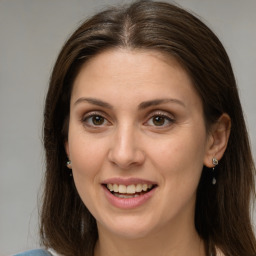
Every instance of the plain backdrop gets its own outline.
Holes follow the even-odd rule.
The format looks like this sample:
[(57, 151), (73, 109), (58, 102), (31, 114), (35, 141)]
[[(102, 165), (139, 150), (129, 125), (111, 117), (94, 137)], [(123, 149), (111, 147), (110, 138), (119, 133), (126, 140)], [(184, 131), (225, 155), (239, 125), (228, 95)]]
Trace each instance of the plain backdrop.
[[(42, 147), (41, 130), (44, 101), (50, 74), (57, 55), (64, 42), (72, 32), (85, 18), (109, 5), (119, 3), (130, 2), (118, 0), (0, 0), (0, 255), (10, 255), (15, 252), (38, 247), (38, 205), (40, 205), (40, 183), (44, 168), (44, 153)], [(177, 0), (176, 3), (198, 14), (202, 19), (219, 37), (223, 43), (231, 59), (239, 87), (240, 95), (248, 126), (253, 152), (254, 159), (256, 159), (256, 63), (256, 0)]]

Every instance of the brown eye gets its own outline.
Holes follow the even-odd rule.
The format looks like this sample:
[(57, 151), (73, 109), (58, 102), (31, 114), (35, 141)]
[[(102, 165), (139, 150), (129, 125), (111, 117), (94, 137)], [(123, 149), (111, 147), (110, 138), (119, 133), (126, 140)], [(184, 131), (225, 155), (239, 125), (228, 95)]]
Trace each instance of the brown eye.
[(86, 116), (86, 117), (82, 119), (83, 124), (89, 127), (100, 127), (108, 125), (110, 123), (107, 120), (107, 119), (100, 115), (96, 114), (89, 114), (89, 116)]
[(153, 127), (165, 128), (169, 126), (174, 123), (174, 119), (167, 114), (163, 113), (158, 113), (160, 114), (153, 114), (148, 120), (145, 124), (145, 125)]
[(152, 118), (152, 121), (155, 126), (163, 126), (165, 124), (166, 120), (166, 118), (161, 116), (156, 116)]
[(93, 124), (93, 125), (98, 126), (104, 124), (105, 119), (103, 117), (99, 116), (94, 116), (90, 118), (93, 120), (91, 120)]

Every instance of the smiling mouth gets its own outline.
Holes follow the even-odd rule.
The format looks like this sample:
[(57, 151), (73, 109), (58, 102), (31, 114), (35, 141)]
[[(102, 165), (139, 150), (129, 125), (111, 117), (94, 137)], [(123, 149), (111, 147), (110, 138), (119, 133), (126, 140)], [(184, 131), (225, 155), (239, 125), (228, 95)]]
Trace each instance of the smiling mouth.
[(124, 198), (128, 199), (131, 198), (138, 197), (147, 193), (157, 186), (156, 185), (150, 184), (132, 184), (127, 186), (122, 184), (105, 184), (105, 187), (115, 196), (119, 198)]

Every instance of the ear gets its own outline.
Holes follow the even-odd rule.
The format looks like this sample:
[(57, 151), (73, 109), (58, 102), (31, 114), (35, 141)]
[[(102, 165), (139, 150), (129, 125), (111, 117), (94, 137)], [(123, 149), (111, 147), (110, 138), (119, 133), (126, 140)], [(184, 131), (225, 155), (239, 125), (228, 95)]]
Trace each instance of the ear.
[(220, 117), (217, 122), (212, 125), (208, 139), (206, 148), (206, 152), (204, 160), (204, 165), (210, 168), (213, 167), (212, 159), (215, 158), (219, 161), (221, 159), (225, 151), (227, 146), (230, 133), (231, 125), (231, 120), (228, 114), (224, 113)]
[(70, 162), (69, 148), (69, 144), (67, 139), (64, 144), (65, 149), (67, 156), (68, 159), (67, 166), (69, 169), (72, 169), (71, 160)]

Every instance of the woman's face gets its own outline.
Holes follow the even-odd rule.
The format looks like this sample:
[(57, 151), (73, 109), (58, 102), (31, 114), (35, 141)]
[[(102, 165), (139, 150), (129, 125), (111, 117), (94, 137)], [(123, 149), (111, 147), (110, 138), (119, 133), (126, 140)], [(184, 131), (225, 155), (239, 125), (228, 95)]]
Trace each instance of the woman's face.
[(117, 235), (129, 238), (145, 237), (153, 232), (168, 230), (189, 225), (193, 227), (196, 192), (208, 147), (208, 140), (203, 117), (202, 103), (194, 88), (188, 75), (175, 59), (164, 57), (161, 53), (150, 51), (116, 49), (107, 51), (93, 58), (84, 65), (75, 80), (70, 103), (70, 118), (68, 140), (65, 147), (72, 164), (73, 177), (78, 192), (82, 200), (92, 214), (96, 219), (98, 227), (100, 233)]

